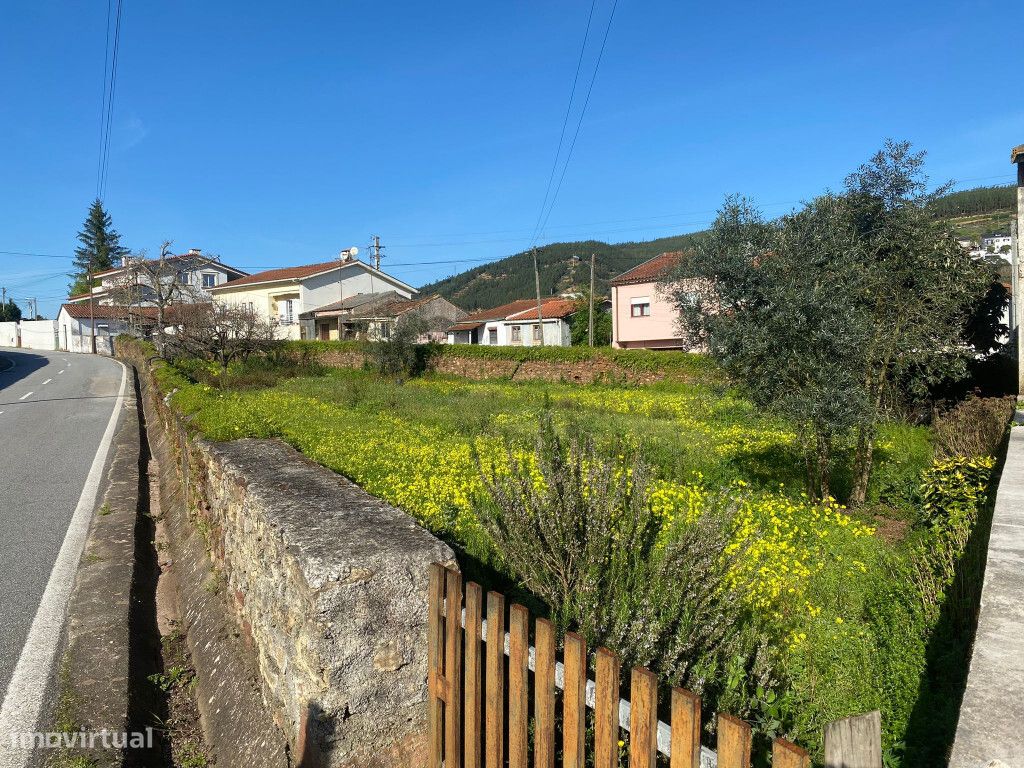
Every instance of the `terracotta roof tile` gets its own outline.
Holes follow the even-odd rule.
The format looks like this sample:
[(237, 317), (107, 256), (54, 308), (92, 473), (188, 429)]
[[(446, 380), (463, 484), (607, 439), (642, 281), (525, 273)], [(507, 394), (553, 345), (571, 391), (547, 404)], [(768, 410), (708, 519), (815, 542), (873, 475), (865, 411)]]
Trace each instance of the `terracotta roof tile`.
[(267, 270), (248, 275), (222, 284), (216, 288), (233, 288), (244, 285), (304, 278), (338, 267), (343, 263), (337, 260), (314, 264)]
[(678, 265), (684, 253), (676, 251), (663, 253), (615, 277), (610, 281), (610, 285), (624, 285), (632, 283), (653, 282), (661, 279)]
[(121, 320), (126, 319), (130, 315), (136, 315), (155, 319), (157, 314), (157, 307), (129, 307), (121, 305), (93, 305), (78, 303), (72, 304), (66, 303), (61, 306), (71, 318), (78, 319), (88, 319), (92, 317), (96, 319), (116, 319)]
[[(549, 299), (542, 302), (542, 314), (544, 318), (563, 318), (572, 314), (576, 311), (577, 302), (573, 300), (563, 299)], [(534, 302), (531, 307), (523, 311), (509, 315), (506, 320), (533, 320), (537, 319), (537, 308)]]

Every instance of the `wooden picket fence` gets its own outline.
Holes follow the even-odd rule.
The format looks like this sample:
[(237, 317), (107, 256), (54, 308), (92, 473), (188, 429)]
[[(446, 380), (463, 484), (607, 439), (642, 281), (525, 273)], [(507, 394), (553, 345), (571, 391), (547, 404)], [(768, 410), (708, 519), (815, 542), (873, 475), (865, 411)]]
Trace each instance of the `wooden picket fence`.
[[(717, 752), (701, 748), (701, 704), (699, 696), (677, 687), (671, 690), (669, 724), (658, 721), (659, 682), (655, 674), (641, 667), (631, 669), (629, 700), (620, 700), (620, 660), (604, 647), (595, 652), (595, 681), (588, 680), (588, 650), (582, 636), (566, 632), (561, 663), (557, 659), (554, 625), (542, 618), (534, 622), (534, 646), (530, 647), (530, 614), (524, 606), (515, 603), (509, 607), (507, 633), (505, 596), (491, 591), (486, 595), (486, 617), (482, 587), (471, 581), (464, 588), (461, 573), (433, 563), (429, 575), (428, 684), (429, 768), (528, 768), (530, 747), (530, 692), (533, 688), (533, 767), (554, 768), (556, 761), (557, 690), (561, 688), (561, 765), (565, 768), (584, 768), (588, 749), (592, 751), (594, 768), (619, 768), (620, 739), (628, 745), (629, 768), (655, 768), (660, 752), (672, 768), (750, 768), (752, 731), (746, 722), (721, 712), (717, 716)], [(808, 753), (783, 739), (774, 740), (772, 768), (809, 768)], [(586, 707), (594, 710), (593, 744), (586, 744)]]

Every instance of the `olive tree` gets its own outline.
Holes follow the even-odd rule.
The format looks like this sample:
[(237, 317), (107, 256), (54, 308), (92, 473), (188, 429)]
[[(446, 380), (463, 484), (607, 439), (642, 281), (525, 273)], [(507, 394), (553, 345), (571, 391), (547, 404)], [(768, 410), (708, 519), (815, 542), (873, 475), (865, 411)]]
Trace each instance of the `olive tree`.
[(990, 284), (990, 270), (970, 256), (927, 208), (946, 188), (928, 194), (923, 173), (923, 153), (911, 153), (908, 143), (890, 143), (848, 178), (843, 193), (820, 196), (792, 214), (767, 222), (744, 198), (728, 198), (709, 233), (667, 279), (665, 289), (679, 309), (682, 330), (714, 356), (759, 406), (793, 420), (800, 433), (811, 493), (827, 497), (838, 442), (855, 445), (854, 481), (850, 500), (856, 504), (865, 500), (877, 427), (894, 403), (919, 395), (939, 381), (964, 375), (966, 360), (975, 352), (965, 338), (968, 319)]

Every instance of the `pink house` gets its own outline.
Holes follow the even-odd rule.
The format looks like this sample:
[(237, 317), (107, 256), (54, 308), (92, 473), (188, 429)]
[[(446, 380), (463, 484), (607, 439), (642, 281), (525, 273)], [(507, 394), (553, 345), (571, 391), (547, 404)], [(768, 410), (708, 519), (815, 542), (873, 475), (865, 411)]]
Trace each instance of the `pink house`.
[(613, 325), (612, 346), (616, 348), (689, 349), (689, 345), (681, 337), (677, 325), (678, 311), (661, 289), (660, 281), (677, 266), (682, 255), (681, 251), (661, 254), (617, 276), (610, 281)]

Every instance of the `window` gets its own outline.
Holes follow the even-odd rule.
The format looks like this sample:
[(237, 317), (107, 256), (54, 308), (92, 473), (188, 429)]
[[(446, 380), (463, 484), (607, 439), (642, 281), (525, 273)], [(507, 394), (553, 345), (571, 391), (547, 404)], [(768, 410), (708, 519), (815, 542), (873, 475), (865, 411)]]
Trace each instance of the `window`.
[(294, 321), (293, 299), (287, 299), (282, 302), (281, 324), (292, 324)]
[(533, 326), (533, 341), (537, 342), (541, 341), (542, 333), (542, 327), (539, 323)]
[(488, 331), (488, 345), (497, 345), (497, 328), (489, 328)]
[(651, 307), (649, 297), (639, 297), (631, 300), (630, 313), (630, 317), (647, 317), (651, 316)]
[(202, 280), (202, 288), (211, 288), (216, 286), (217, 282), (217, 277), (216, 273), (209, 273), (205, 272), (201, 274)]
[(511, 328), (511, 344), (522, 344), (521, 331), (521, 326), (513, 325)]

